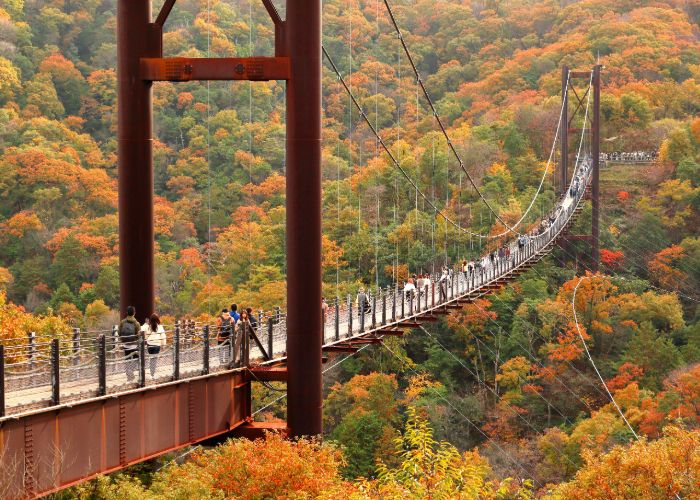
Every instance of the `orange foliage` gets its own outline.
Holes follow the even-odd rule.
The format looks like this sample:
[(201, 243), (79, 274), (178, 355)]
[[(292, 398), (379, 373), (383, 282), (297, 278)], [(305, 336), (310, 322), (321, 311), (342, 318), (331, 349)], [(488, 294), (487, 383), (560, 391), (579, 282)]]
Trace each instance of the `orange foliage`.
[(468, 330), (472, 332), (479, 332), (483, 330), (489, 321), (494, 321), (497, 317), (497, 312), (487, 310), (491, 305), (490, 301), (486, 299), (478, 299), (467, 305), (463, 309), (450, 313), (447, 317), (447, 323), (452, 328), (456, 328), (460, 330)]
[[(555, 363), (570, 362), (580, 358), (584, 350), (574, 322), (569, 322), (567, 326), (557, 335), (556, 344), (549, 344), (547, 355), (550, 361)], [(591, 339), (586, 332), (584, 327), (579, 325), (581, 334), (585, 340)]]
[(8, 237), (19, 238), (23, 238), (27, 232), (36, 231), (43, 229), (43, 224), (36, 214), (30, 211), (22, 211), (15, 214), (6, 221), (0, 224), (0, 241), (5, 241)]
[(608, 387), (612, 392), (627, 387), (629, 384), (638, 379), (643, 375), (644, 371), (642, 368), (632, 363), (626, 362), (621, 365), (618, 369), (618, 374), (607, 382)]
[(154, 228), (156, 235), (168, 236), (172, 236), (172, 230), (175, 220), (175, 210), (172, 204), (167, 199), (157, 196), (154, 199)]
[(189, 491), (192, 498), (218, 491), (226, 498), (290, 498), (299, 495), (305, 498), (340, 498), (351, 494), (354, 489), (353, 485), (340, 479), (339, 468), (344, 463), (340, 449), (313, 441), (301, 440), (297, 441), (287, 440), (276, 434), (268, 434), (264, 440), (233, 440), (212, 450), (195, 452), (186, 464), (171, 467), (164, 472), (157, 486), (167, 498), (172, 491)]
[(679, 245), (673, 245), (655, 254), (653, 258), (649, 261), (648, 266), (650, 272), (658, 282), (664, 287), (676, 290), (680, 288), (683, 282), (687, 277), (686, 273), (672, 266), (686, 256), (683, 248)]
[(194, 98), (191, 92), (183, 92), (178, 95), (177, 106), (181, 109), (189, 106), (192, 102)]

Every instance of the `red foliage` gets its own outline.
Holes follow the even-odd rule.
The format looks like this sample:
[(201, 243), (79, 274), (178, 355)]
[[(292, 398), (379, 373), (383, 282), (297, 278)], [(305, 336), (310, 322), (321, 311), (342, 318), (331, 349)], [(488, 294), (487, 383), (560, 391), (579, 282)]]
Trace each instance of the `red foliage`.
[(621, 251), (614, 251), (605, 249), (601, 249), (600, 253), (600, 257), (601, 261), (606, 267), (611, 268), (618, 268), (622, 265), (624, 258), (624, 253)]
[(643, 375), (644, 370), (640, 367), (632, 363), (627, 362), (621, 365), (618, 369), (618, 374), (610, 380), (607, 383), (609, 389), (614, 392), (625, 387)]
[(630, 195), (629, 192), (625, 191), (619, 191), (617, 194), (617, 198), (620, 202), (624, 202), (628, 199)]

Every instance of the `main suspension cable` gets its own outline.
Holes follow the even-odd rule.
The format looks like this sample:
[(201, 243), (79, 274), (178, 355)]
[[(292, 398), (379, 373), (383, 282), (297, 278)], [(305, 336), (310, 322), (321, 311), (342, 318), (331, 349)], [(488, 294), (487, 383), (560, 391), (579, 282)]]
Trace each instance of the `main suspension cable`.
[[(522, 235), (516, 229), (522, 222), (528, 214), (534, 205), (536, 199), (539, 195), (550, 166), (556, 146), (556, 144), (561, 125), (564, 108), (565, 99), (563, 99), (562, 107), (559, 118), (559, 124), (556, 131), (554, 141), (548, 162), (543, 177), (537, 190), (528, 208), (520, 219), (512, 226), (508, 225), (496, 212), (480, 190), (466, 168), (462, 159), (454, 145), (422, 79), (394, 15), (393, 11), (387, 0), (383, 0), (395, 30), (406, 55), (412, 68), (417, 81), (436, 120), (442, 133), (447, 141), (448, 147), (457, 160), (461, 169), (465, 174), (478, 195), (490, 211), (496, 218), (507, 230), (495, 235), (487, 235), (475, 234), (478, 238), (493, 239), (499, 238), (509, 233), (513, 233), (517, 235)], [(568, 90), (568, 76), (567, 78), (566, 92)]]
[(382, 147), (394, 165), (406, 179), (428, 204), (434, 211), (455, 227), (460, 227), (452, 219), (437, 208), (420, 189), (417, 184), (400, 164), (374, 126), (345, 80), (325, 47), (321, 47), (324, 54), (340, 82), (343, 86), (350, 97), (355, 107), (363, 119), (374, 135), (377, 141)]

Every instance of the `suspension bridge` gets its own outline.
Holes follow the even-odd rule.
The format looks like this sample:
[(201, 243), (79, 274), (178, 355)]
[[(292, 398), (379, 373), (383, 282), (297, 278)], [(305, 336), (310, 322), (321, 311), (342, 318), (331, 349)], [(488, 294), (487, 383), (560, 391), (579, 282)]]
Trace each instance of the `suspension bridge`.
[[(482, 194), (435, 107), (388, 2), (383, 2), (421, 92), (462, 173), (504, 230), (488, 234), (474, 233), (441, 210), (401, 165), (334, 62), (333, 55), (321, 45), (321, 7), (318, 0), (290, 1), (283, 21), (270, 0), (262, 0), (275, 27), (275, 56), (229, 59), (163, 58), (162, 29), (177, 1), (167, 0), (153, 22), (149, 0), (118, 0), (120, 295), (122, 315), (130, 304), (141, 314), (154, 310), (153, 178), (151, 85), (155, 81), (225, 80), (284, 80), (287, 86), (287, 213), (287, 308), (257, 313), (255, 324), (244, 327), (240, 348), (217, 342), (217, 325), (182, 320), (166, 327), (167, 345), (156, 355), (147, 355), (144, 339), (138, 341), (140, 357), (126, 360), (117, 330), (74, 333), (70, 340), (29, 337), (26, 342), (7, 342), (0, 347), (0, 494), (9, 497), (35, 497), (191, 445), (228, 436), (258, 437), (268, 430), (283, 432), (292, 437), (322, 434), (322, 366), (333, 353), (346, 356), (408, 330), (418, 328), (494, 292), (524, 273), (559, 245), (566, 249), (571, 240), (590, 242), (589, 270), (597, 270), (599, 199), (601, 66), (583, 72), (562, 68), (562, 104), (548, 163), (530, 204), (517, 222), (505, 221)], [(335, 298), (321, 311), (321, 74), (324, 57), (361, 117), (396, 170), (435, 213), (459, 233), (497, 243), (503, 253), (484, 256), (473, 265), (423, 277), (417, 284), (398, 283), (375, 289), (358, 300)], [(286, 382), (287, 422), (280, 424), (254, 422), (251, 400), (251, 383)], [(536, 227), (525, 222), (554, 167), (557, 144), (561, 147), (557, 175), (560, 198)], [(571, 227), (583, 209), (583, 199), (592, 200), (592, 234), (571, 235)], [(579, 95), (573, 82), (577, 79), (585, 81), (585, 93)], [(581, 136), (573, 153), (568, 139)], [(318, 314), (309, 314), (310, 304), (318, 305)]]

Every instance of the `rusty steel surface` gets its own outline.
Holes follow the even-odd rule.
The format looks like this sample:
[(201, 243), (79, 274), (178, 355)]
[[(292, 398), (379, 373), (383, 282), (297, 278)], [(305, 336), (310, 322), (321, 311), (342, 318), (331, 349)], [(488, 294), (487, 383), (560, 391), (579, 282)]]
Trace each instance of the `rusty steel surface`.
[(568, 123), (568, 97), (569, 75), (569, 70), (568, 66), (562, 66), (562, 95), (563, 105), (560, 130), (561, 145), (560, 164), (560, 193), (563, 193), (568, 187), (568, 162), (569, 158)]
[(154, 235), (153, 212), (152, 108), (151, 83), (140, 78), (140, 58), (145, 57), (159, 57), (161, 53), (161, 30), (151, 23), (151, 0), (119, 0), (117, 17), (118, 138), (119, 249), (120, 259), (120, 310), (123, 317), (129, 304), (135, 306), (139, 321), (154, 312)]
[(242, 80), (253, 81), (288, 80), (290, 72), (289, 59), (285, 57), (216, 58), (193, 58), (176, 57), (172, 58), (141, 58), (141, 75), (143, 79), (151, 81), (182, 81), (205, 80)]
[(250, 412), (250, 384), (246, 382), (244, 371), (223, 373), (148, 390), (144, 390), (95, 399), (87, 402), (5, 420), (0, 423), (0, 498), (19, 498), (34, 497), (58, 490), (97, 475), (110, 472), (207, 439), (228, 433), (245, 422)]
[(591, 270), (596, 273), (599, 268), (600, 257), (599, 252), (599, 216), (600, 200), (599, 181), (600, 159), (600, 106), (601, 84), (601, 65), (595, 65), (593, 73), (593, 110), (592, 133), (592, 147), (593, 167), (591, 189), (592, 219), (591, 232), (592, 236), (591, 247)]
[(284, 28), (286, 40), (285, 47), (291, 62), (291, 74), (287, 84), (287, 136), (286, 147), (287, 169), (286, 198), (287, 310), (288, 405), (287, 410), (288, 425), (293, 437), (320, 435), (322, 431), (322, 359), (321, 274), (321, 15), (321, 0), (298, 0), (288, 3)]

